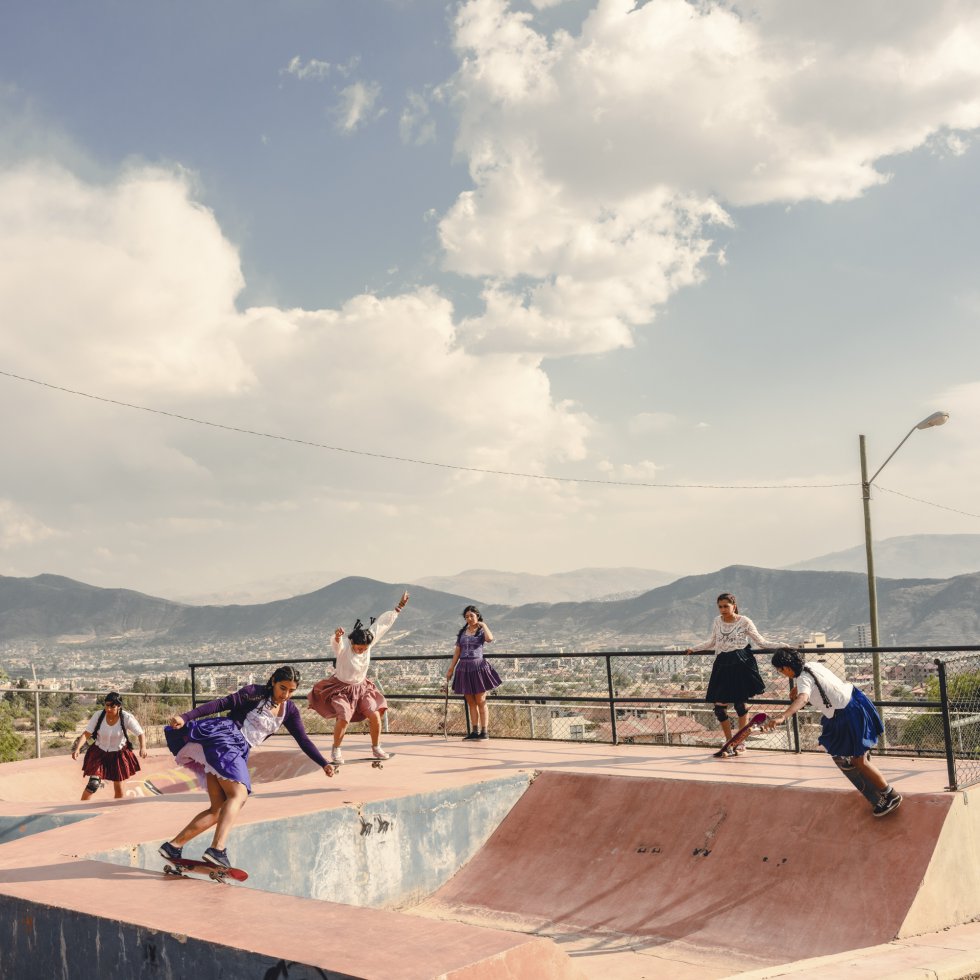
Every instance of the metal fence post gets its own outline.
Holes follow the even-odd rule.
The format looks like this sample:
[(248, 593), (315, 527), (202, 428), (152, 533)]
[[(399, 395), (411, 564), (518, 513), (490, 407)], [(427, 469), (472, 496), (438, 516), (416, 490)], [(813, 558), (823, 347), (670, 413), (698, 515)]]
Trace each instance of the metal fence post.
[(191, 699), (192, 703), (191, 705), (192, 709), (197, 706), (197, 696), (196, 691), (197, 687), (196, 680), (196, 665), (190, 665), (191, 683)]
[(615, 696), (612, 674), (611, 663), (611, 656), (607, 654), (605, 658), (606, 662), (608, 691), (609, 695), (609, 702), (611, 725), (611, 736), (613, 745), (618, 745), (618, 737), (616, 721), (616, 713), (614, 700)]
[(946, 671), (946, 663), (938, 658), (934, 661), (937, 667), (940, 694), (941, 710), (949, 784), (947, 790), (952, 791), (957, 789), (957, 777), (953, 746)]
[(36, 758), (41, 759), (40, 708), (40, 691), (35, 687), (34, 697), (35, 719), (34, 717), (35, 732)]

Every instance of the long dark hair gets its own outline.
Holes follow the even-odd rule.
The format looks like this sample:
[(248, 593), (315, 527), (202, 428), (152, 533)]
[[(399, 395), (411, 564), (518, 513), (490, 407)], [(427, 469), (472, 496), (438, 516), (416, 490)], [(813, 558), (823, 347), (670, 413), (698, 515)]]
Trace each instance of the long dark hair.
[(805, 658), (801, 650), (786, 648), (775, 651), (771, 659), (772, 665), (777, 668), (788, 667), (792, 669), (795, 678), (805, 672), (812, 678), (819, 692), (825, 707), (830, 708), (831, 703), (819, 679), (813, 671), (805, 665)]
[[(483, 618), (479, 609), (474, 605), (468, 605), (463, 610), (462, 615), (465, 619), (467, 613), (471, 612), (476, 613), (478, 625), (483, 623)], [(465, 624), (459, 631), (457, 635), (457, 642), (458, 642), (467, 628)], [(480, 627), (478, 626), (476, 633), (479, 633)]]
[(266, 686), (270, 695), (275, 684), (282, 681), (289, 681), (294, 682), (299, 686), (301, 678), (299, 673), (292, 665), (285, 665), (276, 669), (272, 674), (267, 682)]
[(735, 614), (740, 614), (735, 596), (729, 592), (723, 592), (716, 598), (716, 604), (724, 600), (732, 603), (733, 605)]

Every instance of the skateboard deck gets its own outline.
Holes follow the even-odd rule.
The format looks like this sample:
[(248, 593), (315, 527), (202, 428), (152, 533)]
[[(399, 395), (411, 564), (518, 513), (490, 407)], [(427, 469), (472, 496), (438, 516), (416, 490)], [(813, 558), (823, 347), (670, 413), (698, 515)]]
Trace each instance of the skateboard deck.
[(355, 758), (350, 760), (346, 760), (342, 763), (335, 763), (331, 762), (335, 770), (339, 770), (349, 765), (370, 763), (372, 768), (383, 769), (385, 763), (395, 756), (395, 753), (388, 753), (388, 759), (384, 760), (372, 758), (371, 756)]
[(187, 859), (171, 860), (164, 867), (164, 873), (171, 876), (188, 877), (192, 874), (204, 876), (219, 882), (225, 883), (228, 877), (243, 883), (248, 878), (248, 874), (243, 870), (235, 868), (226, 868), (201, 861)]
[(764, 713), (757, 713), (750, 718), (746, 725), (739, 729), (719, 750), (714, 753), (714, 757), (718, 758), (722, 758), (731, 750), (736, 748), (746, 740), (750, 734), (761, 729), (761, 725), (766, 721), (768, 716)]
[(848, 767), (843, 764), (849, 760), (834, 756), (834, 762), (852, 784), (872, 805), (876, 805), (879, 801), (880, 797), (880, 792), (871, 785), (861, 774), (857, 768), (853, 766)]

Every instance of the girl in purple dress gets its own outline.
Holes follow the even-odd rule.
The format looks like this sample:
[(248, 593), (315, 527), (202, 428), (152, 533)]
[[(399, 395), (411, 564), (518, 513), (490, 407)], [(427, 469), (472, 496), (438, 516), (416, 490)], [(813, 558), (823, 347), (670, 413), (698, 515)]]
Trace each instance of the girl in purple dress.
[(490, 663), (485, 660), (483, 650), (485, 643), (493, 642), (493, 636), (477, 607), (470, 605), (463, 610), (465, 625), (458, 633), (452, 662), (447, 672), (447, 685), (451, 677), (453, 691), (465, 697), (473, 728), (464, 738), (471, 740), (488, 738), (488, 717), (487, 692), (496, 688), (503, 682)]
[[(205, 779), (210, 802), (209, 808), (197, 814), (180, 833), (160, 846), (159, 853), (169, 860), (181, 860), (183, 844), (211, 828), (215, 828), (212, 844), (203, 854), (204, 861), (218, 866), (231, 867), (225, 847), (228, 833), (252, 789), (247, 764), (250, 751), (283, 726), (291, 734), (305, 754), (329, 777), (334, 775), (334, 769), (315, 747), (307, 734), (298, 709), (291, 700), (300, 680), (299, 674), (291, 665), (276, 669), (265, 685), (247, 685), (235, 693), (201, 705), (181, 715), (173, 716), (164, 731), (168, 746), (179, 763)], [(207, 717), (223, 711), (229, 711), (227, 716)]]

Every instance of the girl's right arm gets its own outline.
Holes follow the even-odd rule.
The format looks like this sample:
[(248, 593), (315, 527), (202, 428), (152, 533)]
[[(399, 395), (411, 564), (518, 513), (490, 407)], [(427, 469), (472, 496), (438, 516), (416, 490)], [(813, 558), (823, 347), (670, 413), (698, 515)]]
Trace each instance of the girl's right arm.
[(708, 640), (696, 646), (687, 649), (685, 652), (689, 654), (711, 650), (715, 648), (716, 644), (716, 635), (718, 627), (716, 618), (712, 625), (712, 630)]
[(447, 682), (451, 679), (460, 656), (461, 650), (460, 645), (457, 643), (455, 647), (452, 661), (450, 667), (448, 668), (446, 676)]
[[(185, 723), (201, 717), (217, 714), (230, 709), (236, 705), (248, 700), (256, 700), (255, 689), (259, 686), (249, 685), (234, 693), (198, 706), (182, 714), (172, 716), (169, 720), (170, 726), (176, 729), (182, 728)], [(257, 697), (262, 697), (260, 689)]]

